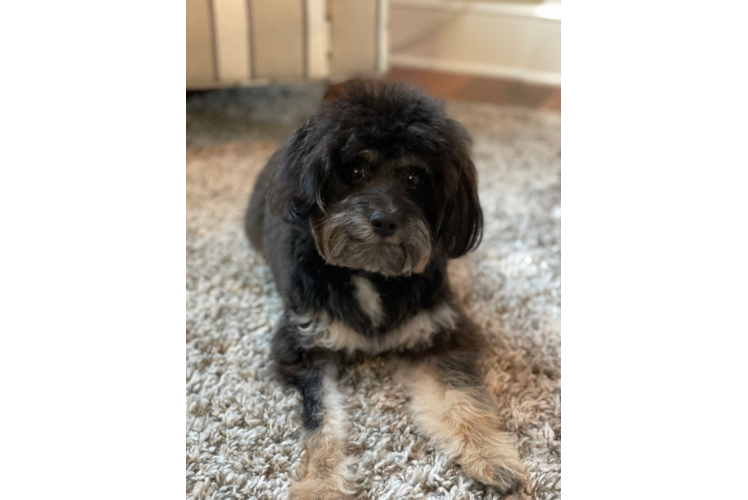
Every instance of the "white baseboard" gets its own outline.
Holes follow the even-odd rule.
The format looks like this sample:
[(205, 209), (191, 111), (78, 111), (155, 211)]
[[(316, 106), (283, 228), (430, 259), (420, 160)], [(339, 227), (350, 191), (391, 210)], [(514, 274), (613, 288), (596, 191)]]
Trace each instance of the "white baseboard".
[(514, 67), (497, 65), (426, 58), (414, 56), (393, 54), (389, 56), (391, 66), (396, 66), (419, 69), (423, 69), (473, 75), (514, 79), (530, 83), (557, 86), (561, 86), (561, 77), (560, 73), (535, 71)]

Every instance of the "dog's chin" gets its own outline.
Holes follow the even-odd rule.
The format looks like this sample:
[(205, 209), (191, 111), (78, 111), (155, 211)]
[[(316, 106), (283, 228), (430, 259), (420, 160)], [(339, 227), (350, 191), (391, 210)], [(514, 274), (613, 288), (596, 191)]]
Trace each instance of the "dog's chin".
[(348, 250), (343, 252), (337, 252), (332, 254), (320, 252), (322, 256), (329, 264), (373, 273), (377, 273), (387, 277), (400, 277), (423, 273), (429, 261), (429, 255), (415, 255), (403, 248), (387, 244), (382, 244), (372, 247), (368, 245), (363, 245), (355, 241), (349, 241)]
[(329, 220), (314, 226), (313, 233), (318, 252), (327, 263), (338, 266), (380, 274), (387, 277), (399, 277), (423, 273), (432, 258), (432, 247), (430, 234), (425, 224), (418, 221), (411, 224), (392, 237), (384, 239), (376, 235), (369, 229), (360, 225), (342, 224), (339, 217), (337, 221)]

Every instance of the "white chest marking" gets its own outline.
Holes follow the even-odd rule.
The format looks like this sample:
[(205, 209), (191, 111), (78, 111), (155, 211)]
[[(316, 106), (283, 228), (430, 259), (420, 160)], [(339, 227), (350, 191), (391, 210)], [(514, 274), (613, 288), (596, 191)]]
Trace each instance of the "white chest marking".
[(380, 296), (376, 289), (369, 279), (359, 276), (352, 276), (351, 280), (355, 287), (355, 297), (361, 309), (368, 315), (374, 326), (380, 325), (384, 317)]
[(298, 325), (299, 331), (305, 338), (309, 346), (320, 347), (336, 351), (344, 351), (350, 354), (356, 351), (361, 351), (376, 354), (392, 350), (405, 351), (421, 345), (429, 346), (434, 335), (440, 331), (455, 328), (459, 318), (458, 312), (445, 302), (429, 310), (422, 311), (403, 323), (384, 334), (374, 337), (368, 337), (361, 335), (338, 320), (331, 321), (327, 314), (321, 313), (310, 316), (298, 316), (293, 318), (294, 322)]

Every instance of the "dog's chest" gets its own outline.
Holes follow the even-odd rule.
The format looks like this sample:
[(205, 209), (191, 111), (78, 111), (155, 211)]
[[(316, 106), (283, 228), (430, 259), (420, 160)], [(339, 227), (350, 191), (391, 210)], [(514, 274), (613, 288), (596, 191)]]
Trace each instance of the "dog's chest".
[(385, 313), (380, 292), (368, 278), (355, 275), (351, 277), (351, 281), (354, 286), (354, 297), (360, 309), (375, 328), (380, 326), (385, 318)]
[(429, 303), (427, 307), (420, 307), (418, 295), (406, 287), (396, 287), (378, 286), (365, 276), (351, 275), (348, 287), (339, 290), (335, 302), (343, 306), (339, 310), (319, 311), (297, 316), (295, 320), (308, 346), (352, 353), (358, 351), (376, 354), (388, 351), (404, 351), (430, 347), (434, 335), (445, 329), (454, 329), (458, 320), (458, 314), (454, 307), (446, 300)]

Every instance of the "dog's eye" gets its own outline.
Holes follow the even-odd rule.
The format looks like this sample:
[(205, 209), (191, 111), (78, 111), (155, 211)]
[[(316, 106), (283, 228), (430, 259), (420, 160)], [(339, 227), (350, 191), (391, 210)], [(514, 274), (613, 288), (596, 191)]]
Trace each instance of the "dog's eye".
[(423, 182), (423, 176), (416, 171), (410, 171), (407, 177), (407, 183), (409, 187), (417, 188), (421, 186)]
[(362, 180), (365, 174), (365, 170), (364, 167), (358, 166), (356, 166), (351, 169), (349, 173), (349, 177), (352, 182), (356, 182)]

